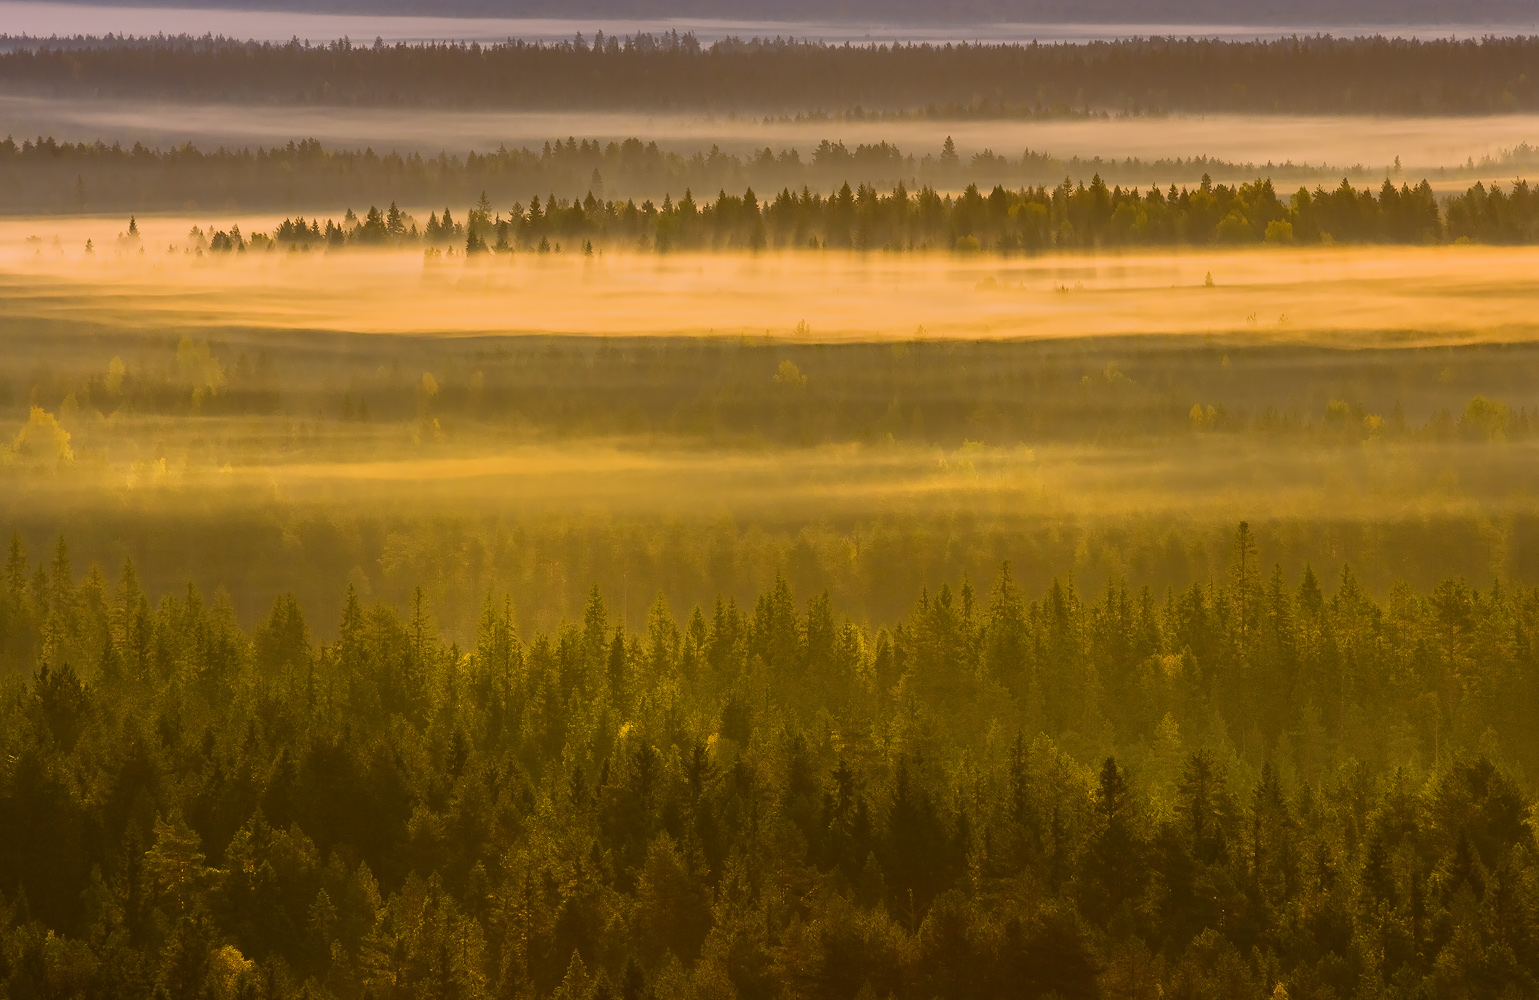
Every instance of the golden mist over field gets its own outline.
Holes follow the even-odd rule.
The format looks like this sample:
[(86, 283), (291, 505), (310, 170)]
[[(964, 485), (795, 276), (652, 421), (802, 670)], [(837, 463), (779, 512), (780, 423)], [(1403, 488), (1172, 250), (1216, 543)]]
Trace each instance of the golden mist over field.
[[(1337, 523), (1523, 516), (1539, 486), (1539, 445), (1506, 438), (1507, 422), (1534, 400), (1519, 375), (1536, 367), (1526, 352), (1506, 364), (1481, 350), (1511, 351), (1539, 341), (1539, 249), (1464, 246), (1199, 249), (1008, 256), (943, 252), (532, 253), (425, 258), (419, 251), (191, 251), (185, 234), (208, 219), (146, 217), (137, 242), (118, 238), (124, 223), (101, 217), (0, 222), (0, 354), (13, 371), (62, 369), (51, 390), (31, 389), (31, 402), (69, 438), (70, 462), (10, 461), (11, 511), (63, 508), (248, 513), (259, 508), (427, 516), (612, 516), (800, 524), (962, 516), (1002, 523), (1112, 523), (1131, 516), (1220, 524), (1250, 516)], [(1455, 441), (1423, 424), (1441, 409), (1465, 431)], [(1010, 357), (1000, 385), (965, 386)], [(1025, 406), (1035, 415), (991, 425), (1001, 411)], [(972, 361), (946, 355), (947, 344), (985, 352)], [(262, 218), (218, 220), (257, 232)], [(649, 394), (684, 410), (644, 409)], [(615, 349), (640, 361), (604, 361)]]
[[(1154, 335), (1235, 337), (1246, 343), (1312, 343), (1355, 346), (1527, 341), (1539, 330), (1539, 290), (1530, 279), (1539, 266), (1539, 249), (1461, 246), (1149, 251), (1010, 257), (948, 253), (806, 252), (667, 254), (604, 251), (591, 258), (575, 252), (429, 260), (415, 251), (282, 252), (194, 256), (185, 249), (188, 228), (208, 219), (142, 219), (143, 242), (127, 248), (115, 240), (124, 223), (97, 219), (0, 222), (0, 314), (9, 319), (81, 320), (140, 331), (303, 330), (455, 336), (550, 334), (605, 336), (763, 337), (828, 343), (935, 338), (1035, 339)], [(262, 220), (240, 219), (244, 232), (255, 232)]]
[[(940, 252), (527, 253), (430, 259), (415, 251), (187, 253), (191, 225), (263, 229), (263, 219), (141, 218), (142, 241), (118, 243), (118, 219), (12, 220), (0, 226), (0, 349), (12, 411), (2, 513), (19, 524), (139, 524), (149, 538), (177, 523), (216, 524), (319, 554), (350, 540), (344, 570), (356, 584), (394, 593), (411, 565), (441, 582), (446, 610), (467, 624), (494, 579), (548, 623), (579, 606), (586, 575), (624, 584), (630, 572), (607, 553), (632, 531), (642, 551), (668, 532), (707, 533), (716, 552), (762, 587), (805, 538), (848, 600), (881, 612), (936, 565), (987, 576), (992, 561), (1050, 549), (1090, 574), (1145, 572), (1173, 580), (1171, 538), (1220, 536), (1241, 518), (1270, 524), (1293, 544), (1293, 564), (1373, 558), (1364, 578), (1383, 589), (1401, 572), (1426, 581), (1447, 565), (1527, 576), (1526, 529), (1539, 488), (1539, 445), (1533, 434), (1538, 249), (1468, 246), (1211, 249), (1018, 256)], [(492, 549), (525, 544), (535, 561), (516, 578), (424, 568), (420, 547), (447, 522)], [(301, 571), (278, 566), (235, 587), (245, 608)], [(1424, 543), (1404, 562), (1383, 556), (1397, 531), (1464, 542)], [(872, 542), (887, 531), (914, 532), (912, 561)], [(139, 555), (177, 567), (176, 545)], [(676, 583), (674, 599), (700, 600), (699, 584)], [(1047, 561), (1020, 571), (1045, 581)]]
[[(82, 521), (164, 526), (188, 519), (304, 539), (312, 518), (360, 540), (388, 522), (395, 538), (420, 539), (444, 518), (513, 532), (540, 551), (554, 539), (620, 523), (639, 533), (733, 525), (720, 544), (756, 566), (756, 586), (805, 532), (821, 533), (820, 566), (838, 566), (883, 524), (922, 534), (920, 567), (947, 564), (983, 575), (1031, 537), (1099, 539), (1074, 564), (1090, 572), (1169, 563), (1106, 541), (1134, 522), (1146, 548), (1250, 519), (1296, 536), (1298, 562), (1373, 557), (1367, 577), (1382, 589), (1401, 571), (1428, 581), (1442, 564), (1529, 575), (1523, 540), (1539, 484), (1538, 400), (1539, 248), (1468, 245), (1193, 248), (1040, 254), (807, 250), (668, 254), (612, 248), (478, 255), (366, 249), (201, 253), (189, 230), (271, 231), (273, 216), (141, 216), (138, 241), (125, 238), (126, 218), (89, 217), (0, 219), (0, 353), (11, 410), (2, 512), (21, 525)], [(1383, 559), (1381, 541), (1342, 541), (1386, 527), (1480, 542), (1461, 556), (1423, 543), (1409, 563)], [(564, 553), (565, 591), (544, 595), (533, 569), (514, 588), (542, 617), (569, 613), (583, 573), (611, 573)], [(860, 603), (871, 555), (849, 557), (844, 593)], [(383, 587), (383, 547), (353, 565), (355, 581)], [(455, 614), (474, 615), (476, 588), (450, 574)], [(892, 568), (893, 581), (916, 580), (917, 568)]]
[(255, 418), (218, 428), (196, 420), (154, 430), (135, 420), (65, 420), (80, 451), (66, 470), (6, 474), (12, 513), (30, 507), (126, 508), (173, 512), (180, 508), (235, 516), (264, 507), (414, 517), (571, 514), (698, 519), (743, 519), (779, 524), (857, 521), (874, 517), (933, 518), (959, 515), (1040, 523), (1107, 522), (1134, 515), (1221, 524), (1260, 509), (1281, 520), (1364, 522), (1525, 515), (1539, 486), (1539, 446), (1529, 443), (1484, 446), (1421, 444), (1335, 445), (1258, 443), (1225, 439), (1132, 446), (1016, 446), (828, 445), (812, 448), (723, 448), (644, 439), (590, 440), (534, 445), (465, 429), (426, 446), (408, 433), (384, 433), (361, 448), (354, 434), (308, 431), (304, 450), (252, 443), (264, 428), (281, 442), (281, 428)]

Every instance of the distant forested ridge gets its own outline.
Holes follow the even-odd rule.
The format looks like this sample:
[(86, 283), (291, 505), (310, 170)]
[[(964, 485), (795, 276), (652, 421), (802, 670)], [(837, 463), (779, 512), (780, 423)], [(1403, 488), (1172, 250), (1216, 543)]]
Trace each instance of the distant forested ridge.
[[(457, 221), (451, 208), (432, 213), (422, 228), (393, 203), (384, 211), (372, 206), (362, 218), (349, 209), (342, 222), (290, 218), (250, 240), (257, 249), (413, 245), (478, 252), (563, 249), (589, 252), (604, 244), (648, 250), (811, 248), (877, 250), (1038, 251), (1073, 248), (1269, 243), (1276, 244), (1352, 242), (1418, 244), (1452, 241), (1515, 244), (1539, 241), (1539, 196), (1522, 180), (1509, 191), (1480, 184), (1440, 205), (1429, 184), (1396, 186), (1386, 179), (1378, 195), (1345, 182), (1330, 190), (1301, 188), (1284, 202), (1268, 180), (1228, 187), (1205, 181), (1196, 189), (1108, 187), (1098, 175), (1091, 182), (1011, 191), (999, 185), (986, 195), (973, 183), (957, 196), (925, 188), (911, 193), (901, 184), (885, 195), (867, 184), (853, 190), (848, 183), (829, 195), (787, 189), (762, 201), (753, 191), (697, 202), (687, 190), (677, 202), (667, 195), (662, 204), (555, 198), (513, 204), (506, 217), (484, 197)], [(183, 250), (245, 251), (248, 243), (240, 232), (194, 230)]]
[(1539, 109), (1539, 36), (1452, 40), (1308, 37), (1249, 42), (1161, 38), (1081, 44), (833, 45), (784, 39), (725, 40), (708, 45), (676, 32), (663, 35), (603, 36), (563, 43), (377, 45), (238, 42), (220, 39), (81, 40), (55, 43), (14, 40), (0, 56), (0, 91), (33, 95), (387, 106), (774, 112), (865, 110), (953, 115), (1050, 115), (1093, 109), (1135, 113), (1180, 112), (1440, 114), (1501, 113)]
[[(77, 212), (184, 211), (235, 206), (248, 210), (308, 211), (355, 199), (407, 205), (467, 204), (485, 192), (500, 203), (526, 198), (531, 191), (592, 192), (595, 196), (660, 200), (669, 192), (815, 187), (837, 189), (841, 183), (950, 187), (1055, 184), (1065, 177), (1102, 176), (1110, 183), (1194, 183), (1206, 173), (1223, 180), (1247, 180), (1263, 174), (1287, 181), (1336, 182), (1344, 171), (1317, 165), (1233, 163), (1206, 156), (1149, 160), (1060, 157), (1027, 149), (1015, 157), (984, 149), (965, 156), (943, 146), (917, 156), (885, 141), (851, 146), (825, 139), (808, 149), (766, 147), (742, 155), (713, 146), (687, 154), (633, 137), (618, 141), (559, 139), (539, 147), (436, 155), (327, 148), (313, 138), (271, 147), (202, 150), (189, 143), (163, 150), (143, 146), (6, 136), (0, 143), (0, 212), (20, 215)], [(1524, 144), (1468, 166), (1482, 173), (1539, 168), (1539, 150)], [(1348, 172), (1358, 179), (1373, 178), (1373, 171), (1359, 166)]]
[[(1295, 0), (1284, 7), (1260, 0), (1237, 3), (1216, 0), (997, 0), (778, 0), (771, 4), (761, 0), (444, 0), (428, 8), (419, 0), (328, 0), (303, 6), (291, 0), (210, 0), (203, 7), (260, 10), (518, 18), (721, 19), (756, 21), (808, 21), (814, 27), (831, 21), (870, 26), (875, 34), (896, 24), (911, 28), (931, 24), (973, 23), (981, 30), (994, 23), (1058, 24), (1273, 25), (1532, 25), (1534, 9), (1522, 0), (1466, 0), (1454, 6), (1440, 0)], [(136, 6), (139, 0), (110, 0), (107, 6)]]
[(983, 593), (964, 583), (919, 594), (900, 622), (850, 622), (823, 594), (794, 595), (782, 580), (754, 602), (673, 610), (659, 600), (640, 632), (626, 632), (595, 588), (579, 621), (520, 636), (510, 606), (494, 595), (463, 646), (440, 635), (420, 590), (404, 610), (348, 599), (320, 639), (288, 596), (248, 635), (225, 603), (197, 592), (146, 595), (132, 568), (78, 577), (64, 542), (36, 563), (13, 542), (0, 588), (0, 987), (8, 997), (547, 997), (630, 1000), (718, 997), (1181, 997), (1526, 996), (1539, 986), (1539, 879), (1529, 775), (1539, 763), (1539, 592), (1456, 582), (1373, 600), (1349, 571), (1284, 579), (1239, 526), (1227, 575), (1165, 592), (1059, 583), (1024, 595), (1006, 567)]
[[(259, 10), (514, 18), (723, 19), (757, 22), (811, 22), (811, 27), (834, 22), (871, 27), (874, 35), (897, 24), (911, 29), (930, 24), (972, 23), (982, 29), (994, 23), (1056, 24), (1275, 25), (1532, 25), (1535, 10), (1523, 0), (1466, 0), (1454, 6), (1439, 0), (1295, 0), (1284, 7), (1262, 0), (1235, 3), (1224, 0), (935, 0), (750, 0), (443, 0), (428, 7), (420, 0), (329, 0), (301, 5), (291, 0), (208, 0), (202, 7)], [(139, 0), (109, 0), (107, 6), (137, 6)]]
[[(824, 139), (807, 149), (766, 147), (742, 154), (712, 146), (689, 154), (633, 137), (617, 141), (558, 139), (537, 146), (458, 155), (329, 148), (313, 138), (270, 147), (200, 149), (189, 142), (168, 149), (9, 136), (0, 141), (0, 212), (16, 215), (228, 209), (311, 212), (350, 202), (418, 206), (473, 203), (484, 192), (499, 206), (542, 192), (655, 201), (686, 191), (837, 189), (844, 183), (889, 189), (902, 181), (911, 191), (927, 186), (956, 192), (971, 183), (983, 188), (1053, 186), (1068, 178), (1102, 178), (1107, 185), (1196, 184), (1204, 177), (1230, 184), (1266, 177), (1278, 185), (1375, 182), (1397, 170), (1394, 165), (1342, 168), (1324, 165), (1236, 163), (1205, 156), (1151, 159), (1061, 157), (1027, 148), (1017, 156), (986, 149), (964, 153), (949, 141), (919, 155), (884, 141), (853, 145)], [(1524, 143), (1459, 167), (1441, 168), (1431, 175), (1441, 183), (1459, 177), (1520, 176), (1539, 168), (1539, 148)]]

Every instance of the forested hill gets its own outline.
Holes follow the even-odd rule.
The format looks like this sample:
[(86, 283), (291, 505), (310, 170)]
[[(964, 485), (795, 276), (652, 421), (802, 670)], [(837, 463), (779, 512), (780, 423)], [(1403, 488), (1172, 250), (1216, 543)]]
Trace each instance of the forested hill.
[(922, 593), (899, 623), (852, 623), (824, 595), (795, 595), (781, 582), (753, 604), (671, 610), (659, 600), (641, 634), (618, 628), (596, 589), (580, 622), (521, 637), (503, 600), (489, 597), (478, 634), (461, 646), (441, 639), (420, 590), (405, 611), (348, 598), (339, 623), (309, 623), (286, 597), (250, 636), (197, 592), (145, 595), (131, 570), (77, 577), (64, 543), (38, 563), (13, 544), (0, 589), (0, 994), (10, 997), (549, 997), (618, 1000), (776, 997), (1172, 997), (1531, 996), (1539, 984), (1539, 888), (1532, 794), (1519, 777), (1539, 766), (1539, 592), (1447, 582), (1426, 594), (1400, 587), (1379, 602), (1347, 570), (1292, 579), (1269, 570), (1241, 524), (1228, 576), (1180, 589), (1019, 592), (1006, 568), (984, 593), (965, 585)]
[(1303, 37), (1247, 43), (1159, 37), (1078, 45), (831, 45), (785, 39), (728, 39), (704, 46), (691, 34), (596, 36), (552, 45), (515, 42), (493, 45), (276, 44), (181, 38), (27, 44), (0, 54), (0, 90), (21, 94), (278, 103), (396, 106), (771, 112), (925, 109), (952, 106), (980, 113), (1062, 112), (1087, 108), (1139, 113), (1184, 112), (1451, 114), (1500, 113), (1539, 109), (1539, 36), (1472, 40)]

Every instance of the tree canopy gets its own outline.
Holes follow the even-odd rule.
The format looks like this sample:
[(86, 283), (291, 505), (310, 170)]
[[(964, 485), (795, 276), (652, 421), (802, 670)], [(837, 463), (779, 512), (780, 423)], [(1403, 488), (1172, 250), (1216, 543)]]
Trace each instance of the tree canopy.
[(348, 596), (338, 624), (318, 634), (286, 596), (251, 634), (193, 589), (151, 600), (128, 565), (116, 584), (74, 574), (64, 542), (39, 566), (13, 543), (0, 604), (0, 648), (10, 668), (0, 715), (0, 980), (10, 995), (421, 996), (987, 996), (1344, 996), (1393, 990), (1494, 997), (1527, 993), (1539, 974), (1531, 797), (1521, 778), (1539, 759), (1534, 723), (1539, 592), (1459, 583), (1372, 600), (1345, 569), (1329, 581), (1265, 571), (1242, 524), (1229, 576), (1162, 594), (1057, 582), (1039, 596), (1021, 593), (1007, 565), (983, 594), (966, 583), (919, 595), (909, 615), (885, 626), (850, 622), (823, 596), (797, 597), (782, 580), (748, 607), (726, 600), (679, 615), (660, 600), (639, 632), (618, 626), (596, 588), (579, 622), (520, 636), (508, 605), (493, 598), (463, 646), (440, 634), (421, 590), (401, 610)]

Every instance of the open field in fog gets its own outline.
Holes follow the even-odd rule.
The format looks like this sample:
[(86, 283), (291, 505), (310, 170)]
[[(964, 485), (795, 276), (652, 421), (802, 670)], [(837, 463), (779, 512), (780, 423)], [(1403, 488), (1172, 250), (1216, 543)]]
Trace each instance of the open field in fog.
[(906, 154), (935, 156), (949, 134), (965, 156), (986, 149), (1017, 159), (1025, 148), (1059, 157), (1160, 159), (1206, 156), (1238, 163), (1302, 165), (1383, 172), (1398, 156), (1408, 177), (1498, 155), (1522, 143), (1539, 144), (1539, 114), (1446, 117), (1231, 115), (1032, 120), (792, 120), (686, 114), (589, 111), (529, 112), (201, 104), (0, 95), (0, 134), (53, 136), (61, 140), (168, 146), (191, 141), (203, 146), (247, 146), (279, 144), (309, 136), (329, 145), (433, 153), (538, 145), (553, 138), (616, 140), (637, 136), (689, 154), (715, 143), (731, 153), (797, 147), (805, 161), (821, 140), (895, 144)]
[[(39, 545), (63, 525), (99, 524), (98, 537), (73, 530), (82, 560), (136, 557), (150, 580), (223, 582), (253, 615), (280, 589), (298, 588), (329, 620), (342, 578), (392, 600), (408, 582), (433, 585), (445, 620), (469, 626), (488, 589), (506, 590), (540, 622), (574, 613), (592, 580), (623, 590), (634, 575), (684, 605), (723, 590), (748, 595), (784, 571), (877, 617), (898, 613), (914, 588), (945, 574), (985, 578), (1007, 557), (1033, 582), (1069, 566), (1088, 577), (1178, 581), (1203, 570), (1238, 519), (1252, 520), (1291, 568), (1354, 562), (1377, 590), (1403, 576), (1425, 584), (1451, 572), (1539, 579), (1530, 538), (1539, 478), (1539, 250), (1479, 247), (1270, 249), (1017, 257), (939, 253), (518, 254), (481, 260), (360, 251), (192, 256), (181, 250), (191, 218), (141, 219), (144, 254), (117, 245), (118, 219), (26, 220), (0, 223), (0, 440), (8, 444), (0, 515)], [(214, 537), (247, 554), (236, 579)], [(197, 219), (254, 230), (262, 219)]]
[[(1052, 338), (1164, 334), (1232, 337), (1243, 343), (1308, 342), (1336, 345), (1417, 344), (1524, 341), (1539, 334), (1538, 248), (1439, 247), (1208, 250), (1016, 257), (989, 255), (811, 252), (666, 255), (611, 252), (590, 258), (571, 252), (425, 261), (419, 252), (251, 252), (227, 257), (189, 255), (184, 235), (195, 219), (144, 219), (142, 252), (118, 249), (119, 220), (23, 220), (0, 224), (0, 318), (92, 321), (135, 331), (302, 330), (457, 336), (546, 333), (604, 336), (749, 336), (825, 342), (935, 338)], [(248, 234), (263, 221), (237, 219)]]
[(726, 448), (650, 438), (532, 444), (462, 426), (434, 440), (391, 428), (364, 441), (352, 428), (264, 420), (106, 421), (71, 413), (65, 417), (77, 458), (65, 474), (10, 478), (13, 511), (35, 504), (61, 510), (105, 504), (240, 515), (263, 505), (313, 511), (332, 509), (420, 517), (556, 515), (729, 519), (771, 524), (852, 523), (878, 516), (926, 519), (962, 516), (1046, 524), (1147, 517), (1219, 524), (1255, 516), (1350, 523), (1531, 514), (1539, 482), (1539, 445), (1527, 442), (1480, 448), (1461, 443), (1415, 441), (1344, 448), (1337, 442), (1259, 442), (1229, 437), (1137, 445), (942, 446), (918, 444)]
[[(1376, 592), (1403, 578), (1420, 585), (1447, 573), (1527, 581), (1535, 578), (1533, 503), (1539, 484), (1539, 446), (1532, 442), (1279, 443), (1245, 437), (1121, 446), (836, 446), (754, 449), (686, 447), (666, 439), (521, 444), (514, 435), (480, 436), (462, 426), (426, 445), (406, 428), (386, 429), (357, 460), (353, 429), (316, 421), (98, 420), (71, 413), (62, 420), (80, 449), (71, 468), (53, 474), (0, 470), (7, 486), (0, 514), (39, 548), (65, 523), (98, 527), (71, 533), (78, 558), (112, 569), (130, 555), (148, 580), (172, 587), (189, 578), (230, 591), (247, 614), (262, 613), (276, 591), (295, 590), (329, 620), (343, 580), (391, 600), (405, 597), (411, 583), (429, 584), (446, 625), (468, 631), (487, 591), (511, 593), (526, 615), (545, 624), (576, 614), (592, 581), (617, 594), (634, 574), (638, 612), (658, 589), (685, 607), (720, 589), (747, 597), (782, 572), (798, 571), (800, 588), (830, 588), (874, 618), (899, 613), (916, 586), (962, 575), (984, 580), (1007, 558), (1030, 586), (1070, 569), (1093, 588), (1111, 578), (1172, 585), (1210, 559), (1221, 569), (1225, 528), (1249, 518), (1290, 571), (1350, 563)], [(664, 551), (689, 551), (688, 563), (660, 572)], [(250, 547), (248, 572), (230, 575), (231, 560)], [(285, 448), (253, 447), (264, 435)]]

